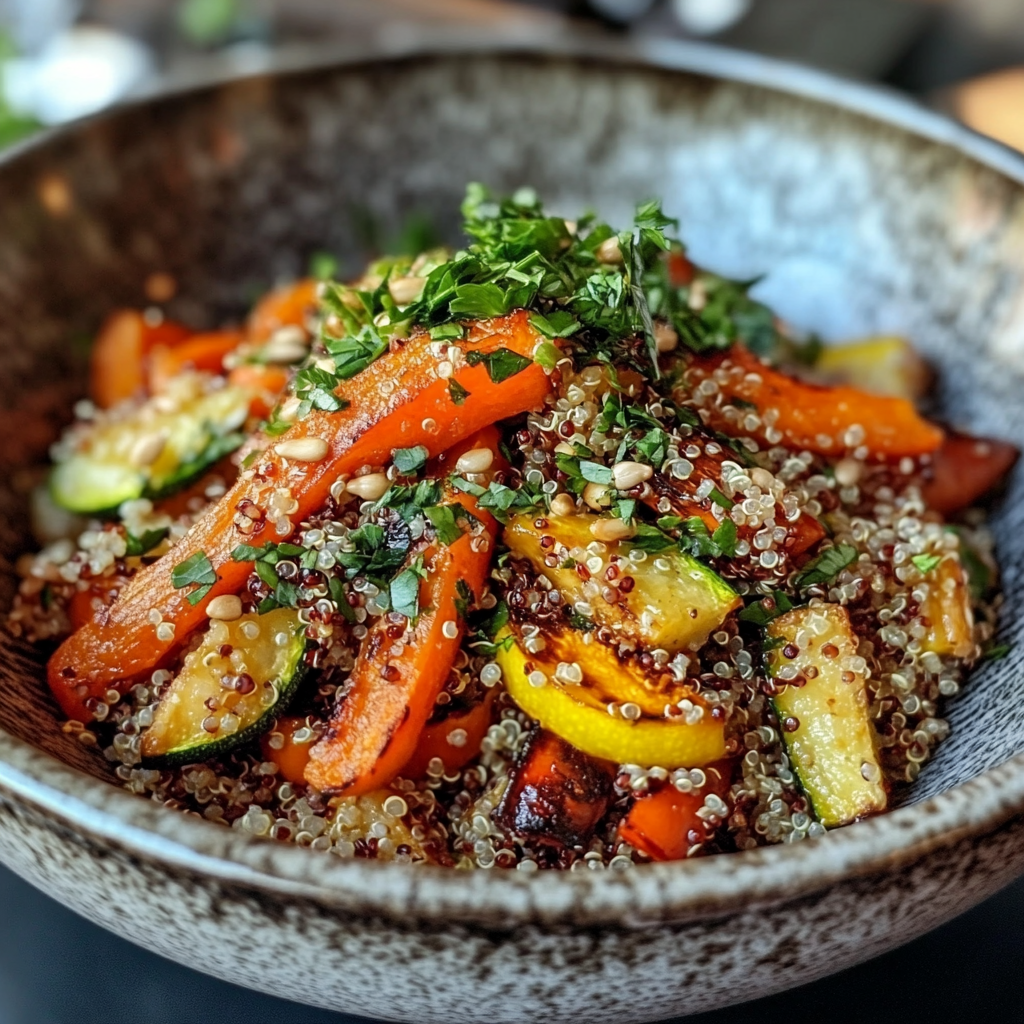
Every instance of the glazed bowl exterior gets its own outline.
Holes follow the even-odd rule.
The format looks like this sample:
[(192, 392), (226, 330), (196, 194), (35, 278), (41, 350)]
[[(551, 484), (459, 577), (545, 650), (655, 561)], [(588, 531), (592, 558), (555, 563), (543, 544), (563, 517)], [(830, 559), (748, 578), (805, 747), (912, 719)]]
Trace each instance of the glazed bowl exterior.
[[(0, 454), (0, 585), (9, 602), (16, 556), (29, 547), (25, 498), (49, 443), (83, 389), (84, 343), (105, 312), (118, 305), (145, 305), (145, 281), (154, 273), (170, 273), (180, 286), (169, 313), (203, 326), (240, 313), (262, 288), (302, 273), (312, 253), (329, 249), (359, 264), (366, 224), (387, 240), (410, 213), (430, 218), (449, 236), (466, 180), (509, 189), (528, 182), (567, 216), (593, 205), (610, 219), (626, 219), (636, 199), (661, 194), (698, 261), (737, 276), (765, 275), (758, 289), (789, 321), (835, 339), (883, 331), (907, 333), (941, 370), (937, 412), (956, 424), (1024, 443), (1024, 165), (1018, 158), (898, 99), (799, 69), (712, 49), (666, 45), (640, 52), (604, 44), (511, 47), (449, 39), (388, 56), (264, 76), (146, 102), (41, 139), (0, 160)], [(351, 861), (257, 839), (145, 802), (114, 787), (104, 761), (63, 734), (44, 685), (40, 655), (4, 635), (0, 695), (0, 860), (86, 917), (183, 964), (284, 997), (369, 1016), (412, 1021), (641, 1021), (712, 1008), (808, 981), (894, 947), (975, 904), (1024, 871), (1024, 646), (981, 668), (949, 710), (954, 732), (904, 804), (892, 813), (800, 844), (619, 872), (458, 872)], [(1018, 473), (993, 518), (1005, 575), (1003, 638), (1012, 643), (1021, 631), (1024, 482)]]

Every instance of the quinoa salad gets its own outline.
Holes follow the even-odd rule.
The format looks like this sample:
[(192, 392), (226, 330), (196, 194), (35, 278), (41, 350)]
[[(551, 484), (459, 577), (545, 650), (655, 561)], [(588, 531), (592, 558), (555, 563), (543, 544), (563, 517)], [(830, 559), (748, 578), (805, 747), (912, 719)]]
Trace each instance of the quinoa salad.
[(128, 791), (219, 825), (341, 856), (468, 868), (613, 869), (802, 840), (883, 812), (904, 795), (949, 729), (942, 710), (980, 659), (1005, 653), (993, 640), (999, 601), (996, 566), (980, 506), (1018, 457), (1012, 445), (953, 432), (924, 416), (932, 373), (905, 339), (881, 336), (832, 347), (787, 328), (740, 283), (695, 266), (657, 202), (641, 203), (630, 228), (548, 214), (529, 188), (503, 200), (471, 184), (462, 207), (467, 247), (376, 259), (355, 282), (333, 281), (331, 269), (266, 293), (241, 326), (199, 333), (151, 309), (112, 312), (92, 346), (90, 395), (53, 451), (48, 483), (32, 499), (40, 552), (24, 554), (8, 629), (46, 649), (48, 682), (67, 733), (105, 759)]

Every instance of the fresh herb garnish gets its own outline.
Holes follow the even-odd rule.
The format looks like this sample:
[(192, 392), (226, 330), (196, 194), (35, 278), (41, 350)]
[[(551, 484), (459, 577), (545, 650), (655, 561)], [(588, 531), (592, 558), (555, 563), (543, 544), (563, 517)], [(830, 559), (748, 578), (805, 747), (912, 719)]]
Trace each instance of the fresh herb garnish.
[(410, 620), (417, 619), (419, 612), (419, 595), (421, 578), (414, 568), (408, 568), (401, 572), (391, 581), (389, 590), (391, 607), (393, 611), (403, 615)]
[(858, 553), (856, 548), (849, 545), (839, 544), (822, 552), (819, 556), (812, 560), (794, 580), (794, 586), (798, 589), (803, 589), (809, 586), (831, 582), (844, 569), (856, 560)]
[(484, 353), (477, 351), (470, 351), (466, 353), (467, 363), (472, 366), (484, 364), (492, 383), (500, 383), (521, 372), (532, 364), (532, 360), (507, 348), (502, 347), (490, 352)]
[(457, 406), (463, 405), (466, 399), (470, 396), (470, 392), (453, 377), (448, 379), (448, 389), (452, 402)]
[(914, 565), (921, 573), (926, 575), (936, 568), (942, 560), (942, 556), (933, 554), (920, 554), (912, 557), (911, 561)]
[[(755, 600), (747, 605), (737, 616), (739, 620), (763, 627), (779, 616), (792, 610), (794, 606), (786, 594), (778, 590), (769, 598), (763, 598)], [(772, 608), (765, 607), (766, 601), (771, 602)]]
[(178, 589), (194, 585), (198, 586), (195, 590), (186, 595), (189, 604), (196, 605), (207, 595), (219, 579), (209, 559), (204, 551), (198, 551), (187, 559), (172, 568), (172, 585)]
[(126, 548), (125, 555), (131, 557), (143, 556), (158, 546), (169, 535), (169, 528), (165, 527), (157, 529), (145, 530), (139, 537), (126, 530)]
[(415, 473), (425, 465), (429, 455), (428, 449), (421, 445), (406, 449), (395, 449), (393, 453), (393, 461), (395, 466), (402, 475), (411, 475)]

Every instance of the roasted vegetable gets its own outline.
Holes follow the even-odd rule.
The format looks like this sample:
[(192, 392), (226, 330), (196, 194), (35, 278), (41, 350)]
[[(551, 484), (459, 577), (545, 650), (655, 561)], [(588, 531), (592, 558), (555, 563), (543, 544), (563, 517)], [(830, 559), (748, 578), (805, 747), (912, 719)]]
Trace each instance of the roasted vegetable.
[[(659, 788), (638, 797), (619, 826), (620, 838), (655, 861), (681, 860), (694, 855), (719, 827), (729, 810), (726, 800), (732, 775), (733, 762), (719, 762), (704, 769), (706, 780), (703, 786), (682, 793), (668, 781)], [(706, 808), (707, 796), (713, 796), (719, 803)]]
[[(529, 560), (535, 570), (553, 583), (567, 605), (587, 604), (593, 621), (614, 631), (619, 639), (669, 651), (696, 650), (740, 603), (740, 598), (719, 576), (697, 560), (672, 548), (653, 557), (637, 551), (638, 558), (629, 557), (633, 546), (626, 540), (601, 544), (602, 569), (592, 572), (585, 563), (594, 556), (596, 538), (592, 530), (600, 518), (592, 515), (542, 516), (523, 514), (511, 518), (502, 538), (515, 555)], [(611, 604), (600, 593), (602, 586), (616, 597)], [(608, 569), (614, 567), (611, 580), (607, 580)], [(590, 583), (592, 575), (601, 581)]]
[(106, 320), (92, 347), (90, 381), (92, 398), (100, 408), (109, 408), (125, 400), (140, 396), (146, 387), (146, 363), (149, 352), (158, 346), (172, 347), (183, 342), (191, 334), (186, 327), (164, 320), (152, 325), (140, 311), (124, 310), (114, 313)]
[(148, 361), (148, 389), (153, 395), (166, 391), (174, 377), (190, 369), (207, 372), (218, 375), (223, 373), (225, 357), (242, 343), (243, 337), (240, 331), (226, 330), (195, 335), (172, 346), (157, 344), (150, 351)]
[[(348, 404), (335, 412), (313, 411), (266, 451), (258, 464), (267, 471), (259, 480), (246, 473), (168, 554), (136, 575), (114, 604), (102, 628), (89, 623), (67, 640), (50, 660), (47, 678), (66, 714), (87, 722), (91, 717), (83, 702), (90, 697), (100, 697), (112, 686), (126, 688), (132, 680), (155, 666), (204, 619), (205, 601), (189, 602), (190, 589), (175, 586), (175, 568), (190, 558), (203, 557), (216, 579), (207, 596), (239, 592), (251, 570), (251, 563), (233, 561), (231, 554), (241, 540), (265, 539), (254, 532), (241, 534), (235, 524), (239, 505), (247, 502), (259, 510), (264, 497), (263, 479), (272, 474), (289, 489), (298, 506), (290, 521), (293, 525), (323, 506), (337, 477), (365, 466), (388, 463), (395, 448), (422, 445), (432, 456), (499, 419), (540, 406), (551, 385), (543, 367), (529, 360), (540, 340), (523, 312), (476, 323), (456, 347), (474, 359), (473, 365), (461, 362), (450, 379), (438, 377), (436, 347), (425, 331), (387, 352), (339, 389)], [(280, 454), (281, 440), (295, 441), (307, 438), (325, 441), (328, 449), (318, 462), (291, 461)], [(158, 638), (148, 614), (154, 608), (175, 625), (175, 638)], [(507, 351), (518, 372), (492, 375), (493, 357)], [(458, 405), (452, 398), (452, 379), (466, 393)]]
[[(671, 768), (704, 766), (725, 756), (724, 725), (709, 713), (698, 696), (679, 687), (669, 695), (677, 700), (688, 699), (691, 706), (667, 718), (664, 713), (671, 699), (646, 690), (635, 674), (624, 668), (621, 679), (615, 680), (607, 660), (616, 656), (595, 644), (592, 652), (581, 646), (573, 662), (559, 662), (555, 656), (548, 660), (545, 652), (527, 655), (513, 632), (506, 630), (496, 638), (497, 652), (495, 658), (502, 671), (506, 687), (518, 706), (543, 726), (592, 756), (624, 763)], [(587, 655), (600, 667), (600, 673), (588, 680)], [(632, 698), (619, 706), (615, 694)], [(633, 698), (643, 696), (647, 712)], [(653, 716), (650, 711), (653, 705), (659, 708)]]
[(401, 773), (405, 778), (418, 779), (426, 777), (432, 761), (436, 758), (443, 766), (444, 773), (449, 774), (461, 768), (480, 754), (481, 744), (492, 723), (493, 705), (498, 691), (491, 689), (481, 699), (467, 707), (460, 707), (438, 717), (437, 712), (422, 730), (413, 755), (403, 767)]
[(945, 515), (956, 512), (973, 504), (997, 487), (1015, 465), (1020, 453), (1015, 446), (1006, 442), (949, 432), (941, 446), (931, 457), (924, 470), (925, 480), (922, 496), (929, 507)]
[(534, 732), (524, 747), (496, 813), (496, 818), (509, 830), (520, 835), (570, 848), (581, 847), (589, 840), (608, 807), (616, 772), (616, 764), (588, 756), (555, 734), (539, 729)]
[(957, 557), (948, 554), (924, 575), (929, 588), (928, 595), (921, 604), (920, 613), (927, 621), (928, 631), (922, 640), (922, 648), (940, 655), (951, 655), (958, 658), (969, 658), (974, 650), (974, 618), (966, 575)]
[(284, 716), (278, 718), (271, 729), (263, 733), (260, 744), (264, 759), (275, 764), (281, 777), (290, 783), (305, 785), (304, 771), (309, 760), (313, 737), (313, 732), (309, 727), (306, 717), (294, 716)]
[(290, 326), (305, 327), (310, 316), (316, 311), (319, 282), (310, 277), (275, 289), (266, 294), (256, 305), (247, 321), (246, 330), (248, 338), (257, 342), (267, 341), (279, 328)]
[[(724, 410), (728, 407), (755, 412), (761, 425), (740, 431), (768, 444), (781, 443), (789, 447), (833, 456), (863, 446), (872, 458), (894, 458), (925, 455), (938, 449), (943, 439), (943, 430), (921, 418), (907, 399), (871, 395), (847, 386), (827, 387), (805, 383), (766, 366), (739, 343), (726, 351), (691, 356), (680, 397), (698, 398), (701, 417), (709, 427), (733, 434), (737, 432), (736, 415), (729, 419)], [(712, 377), (716, 385), (713, 397), (705, 398), (696, 386)]]
[(813, 368), (828, 385), (847, 385), (869, 394), (900, 398), (915, 402), (922, 398), (928, 390), (932, 375), (928, 366), (907, 339), (896, 336), (879, 336), (841, 345), (824, 347)]
[(168, 764), (200, 762), (261, 734), (293, 695), (303, 675), (306, 640), (296, 612), (280, 608), (261, 616), (249, 613), (231, 621), (212, 620), (199, 646), (185, 657), (180, 670), (157, 705), (152, 724), (142, 733), (142, 758)]
[(868, 715), (865, 673), (847, 612), (841, 606), (824, 604), (794, 609), (773, 620), (766, 628), (770, 649), (767, 653), (768, 668), (781, 690), (772, 700), (780, 730), (793, 768), (818, 820), (827, 827), (835, 827), (886, 809), (887, 796), (876, 747), (875, 729)]
[(173, 390), (165, 397), (174, 403), (172, 408), (158, 397), (134, 408), (122, 407), (72, 435), (75, 452), (55, 464), (50, 483), (52, 498), (63, 508), (80, 513), (94, 513), (112, 510), (123, 502), (142, 497), (158, 497), (184, 485), (243, 443), (243, 436), (238, 431), (248, 416), (250, 395), (240, 389), (211, 386), (209, 379), (201, 374), (175, 378)]
[[(313, 748), (305, 772), (306, 780), (318, 790), (355, 796), (388, 784), (398, 775), (413, 754), (460, 647), (465, 625), (460, 603), (479, 599), (493, 553), (498, 523), (467, 494), (458, 497), (469, 518), (458, 538), (446, 544), (439, 539), (416, 553), (418, 568), (405, 568), (418, 595), (418, 609), (408, 616), (403, 628), (384, 616), (369, 629), (350, 678), (348, 692), (331, 719), (325, 736)], [(492, 428), (485, 436), (496, 449), (498, 435)], [(482, 446), (483, 440), (474, 440), (473, 447)]]

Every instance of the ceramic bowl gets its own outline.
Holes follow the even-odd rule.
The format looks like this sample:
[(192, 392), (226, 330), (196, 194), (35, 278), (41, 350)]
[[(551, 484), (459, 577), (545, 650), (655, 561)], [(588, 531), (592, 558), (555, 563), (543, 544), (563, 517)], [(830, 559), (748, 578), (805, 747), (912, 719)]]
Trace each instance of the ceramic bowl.
[[(82, 341), (113, 305), (145, 305), (145, 280), (169, 272), (181, 286), (170, 313), (201, 325), (237, 313), (271, 282), (300, 274), (317, 249), (361, 257), (361, 232), (372, 221), (385, 238), (411, 213), (430, 217), (450, 234), (465, 181), (483, 180), (502, 190), (530, 182), (561, 212), (595, 206), (610, 218), (626, 218), (636, 199), (661, 194), (699, 261), (736, 276), (766, 274), (760, 290), (789, 320), (834, 338), (893, 330), (908, 334), (941, 370), (938, 410), (951, 421), (1024, 444), (1024, 166), (1017, 157), (897, 98), (789, 67), (715, 50), (662, 46), (643, 52), (566, 43), (530, 52), (446, 41), (401, 54), (239, 81), (143, 103), (41, 139), (0, 162), (0, 390), (3, 421), (0, 547), (7, 568), (28, 545), (24, 493), (71, 399), (82, 392)], [(613, 873), (469, 873), (352, 862), (243, 835), (151, 804), (111, 786), (103, 761), (60, 733), (35, 652), (5, 637), (0, 670), (0, 860), (54, 897), (129, 939), (197, 969), (288, 998), (370, 1016), (421, 1022), (640, 1021), (711, 1008), (798, 984), (890, 949), (978, 902), (1024, 870), (1024, 644), (981, 668), (949, 710), (954, 730), (902, 808), (815, 841)], [(993, 516), (1007, 586), (1003, 638), (1021, 633), (1024, 479), (1018, 474)]]

